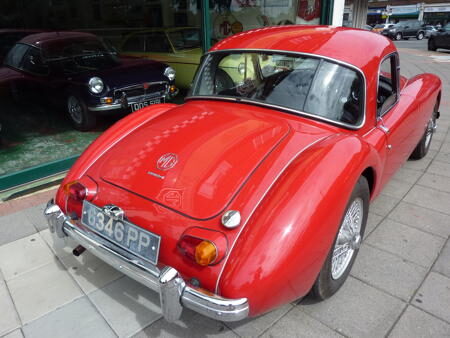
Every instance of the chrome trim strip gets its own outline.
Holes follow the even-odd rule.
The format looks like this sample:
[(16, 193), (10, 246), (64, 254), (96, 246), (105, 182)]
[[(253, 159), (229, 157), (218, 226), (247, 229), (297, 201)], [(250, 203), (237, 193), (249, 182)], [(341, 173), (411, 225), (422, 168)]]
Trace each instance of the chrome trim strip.
[[(137, 84), (131, 85), (128, 86), (115, 89), (114, 88), (114, 93), (118, 91), (130, 90), (135, 89), (144, 89), (144, 85), (142, 82), (141, 84)], [(152, 82), (146, 82), (149, 86), (159, 84), (164, 84), (168, 85), (170, 83), (167, 81), (156, 81)]]
[(75, 224), (70, 218), (65, 215), (59, 207), (51, 200), (47, 204), (44, 214), (47, 220), (50, 231), (56, 239), (62, 240), (68, 236), (87, 249), (93, 254), (113, 267), (151, 289), (159, 293), (161, 302), (162, 313), (167, 321), (172, 322), (180, 318), (184, 306), (205, 316), (222, 321), (239, 321), (249, 316), (249, 306), (247, 298), (228, 299), (188, 285), (174, 268), (167, 266), (156, 266), (143, 261), (112, 243), (103, 239), (83, 226)]
[[(395, 67), (396, 71), (396, 87), (397, 85), (396, 101), (383, 112), (378, 113), (378, 107), (376, 107), (376, 119), (375, 123), (377, 124), (379, 120), (393, 108), (398, 102), (400, 98), (400, 61), (398, 52), (393, 52), (383, 57), (378, 67), (377, 84), (376, 91), (377, 89), (377, 95), (376, 97), (378, 98), (379, 81), (381, 72), (381, 66), (384, 61), (388, 58), (395, 56), (396, 58), (396, 63)], [(391, 71), (392, 73), (392, 68)]]
[(93, 111), (105, 111), (117, 109), (121, 109), (122, 107), (122, 105), (120, 104), (101, 104), (103, 105), (95, 106), (88, 107), (88, 110)]
[[(349, 63), (322, 55), (302, 52), (298, 52), (282, 50), (266, 49), (226, 49), (206, 52), (203, 57), (206, 57), (212, 54), (221, 53), (257, 52), (265, 52), (278, 53), (296, 56), (307, 56), (315, 58), (322, 59), (345, 66), (354, 70), (363, 77), (364, 94), (363, 103), (363, 118), (360, 124), (356, 125), (352, 125), (345, 123), (333, 120), (320, 116), (281, 106), (263, 103), (263, 102), (256, 101), (239, 98), (223, 97), (194, 95), (186, 97), (185, 99), (208, 99), (219, 100), (224, 99), (239, 102), (249, 103), (287, 111), (295, 113), (297, 115), (301, 115), (317, 119), (347, 128), (348, 129), (357, 130), (361, 128), (365, 125), (366, 119), (367, 91), (367, 81), (364, 72), (356, 66)], [(198, 79), (198, 75), (203, 72), (205, 62), (203, 61), (194, 81), (194, 84), (197, 85)]]
[(238, 233), (228, 252), (227, 256), (226, 256), (220, 272), (217, 280), (215, 289), (215, 293), (219, 293), (219, 284), (224, 270), (227, 264), (229, 258), (242, 232), (247, 225), (248, 222), (251, 218), (254, 213), (266, 196), (270, 191), (273, 186), (278, 180), (279, 178), (291, 164), (295, 160), (305, 151), (313, 146), (318, 143), (333, 135), (329, 135), (321, 138), (317, 140), (306, 146), (296, 153), (286, 165), (280, 170), (278, 174), (256, 204), (255, 205), (252, 210), (247, 217), (244, 224), (240, 228)]

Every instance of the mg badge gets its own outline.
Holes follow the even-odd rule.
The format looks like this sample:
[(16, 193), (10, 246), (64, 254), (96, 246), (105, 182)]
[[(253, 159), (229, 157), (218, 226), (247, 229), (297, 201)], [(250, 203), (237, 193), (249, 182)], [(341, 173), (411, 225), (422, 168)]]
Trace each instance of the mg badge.
[(157, 168), (160, 170), (165, 171), (171, 169), (177, 164), (178, 160), (178, 158), (176, 154), (170, 153), (168, 153), (163, 155), (158, 159), (157, 164)]

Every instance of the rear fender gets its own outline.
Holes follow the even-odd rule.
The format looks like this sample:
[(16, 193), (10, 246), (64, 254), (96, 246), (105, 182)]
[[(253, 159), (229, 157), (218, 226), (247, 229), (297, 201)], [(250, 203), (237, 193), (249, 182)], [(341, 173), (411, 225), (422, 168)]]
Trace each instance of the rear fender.
[(64, 196), (61, 188), (67, 183), (79, 179), (95, 162), (99, 158), (107, 151), (123, 138), (144, 124), (176, 106), (175, 104), (160, 104), (147, 107), (131, 114), (120, 120), (102, 134), (84, 151), (71, 168), (61, 185), (56, 195), (56, 202), (60, 207), (64, 207)]
[(312, 286), (331, 247), (351, 192), (364, 169), (379, 161), (369, 145), (356, 136), (337, 135), (320, 142), (299, 155), (279, 178), (244, 227), (231, 252), (218, 284), (218, 292), (225, 297), (248, 297), (250, 304), (251, 316), (257, 315), (306, 295)]

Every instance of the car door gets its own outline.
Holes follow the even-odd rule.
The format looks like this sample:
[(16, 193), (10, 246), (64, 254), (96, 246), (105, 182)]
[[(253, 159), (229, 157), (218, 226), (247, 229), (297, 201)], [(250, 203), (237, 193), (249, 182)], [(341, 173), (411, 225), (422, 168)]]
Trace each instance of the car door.
[(43, 62), (39, 48), (29, 45), (18, 43), (11, 50), (6, 57), (5, 64), (10, 67), (19, 71), (23, 76), (12, 84), (12, 92), (18, 97), (40, 103), (46, 97), (48, 86), (48, 77), (49, 71), (48, 66)]
[(380, 64), (378, 85), (377, 92), (377, 127), (385, 132), (387, 139), (387, 157), (382, 179), (383, 185), (408, 158), (416, 145), (417, 133), (423, 133), (423, 130), (419, 130), (413, 126), (417, 126), (418, 111), (414, 108), (413, 99), (408, 96), (401, 96), (399, 85), (399, 59), (397, 53), (392, 53), (383, 59)]
[(442, 42), (441, 44), (443, 48), (450, 48), (450, 24), (447, 24), (444, 28), (444, 30), (442, 34)]

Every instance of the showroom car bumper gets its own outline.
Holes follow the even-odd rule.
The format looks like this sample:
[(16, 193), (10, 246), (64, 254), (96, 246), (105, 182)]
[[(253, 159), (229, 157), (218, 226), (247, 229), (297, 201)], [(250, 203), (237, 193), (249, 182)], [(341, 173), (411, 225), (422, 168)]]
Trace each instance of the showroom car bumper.
[(166, 320), (172, 322), (180, 318), (184, 306), (205, 316), (222, 321), (238, 321), (247, 317), (249, 312), (249, 306), (246, 298), (234, 299), (226, 299), (202, 289), (192, 287), (188, 285), (174, 268), (168, 266), (158, 267), (131, 257), (122, 249), (97, 235), (93, 232), (76, 224), (51, 200), (48, 204), (44, 212), (50, 231), (56, 238), (63, 239), (69, 237), (98, 257), (118, 270), (160, 294), (162, 313)]

